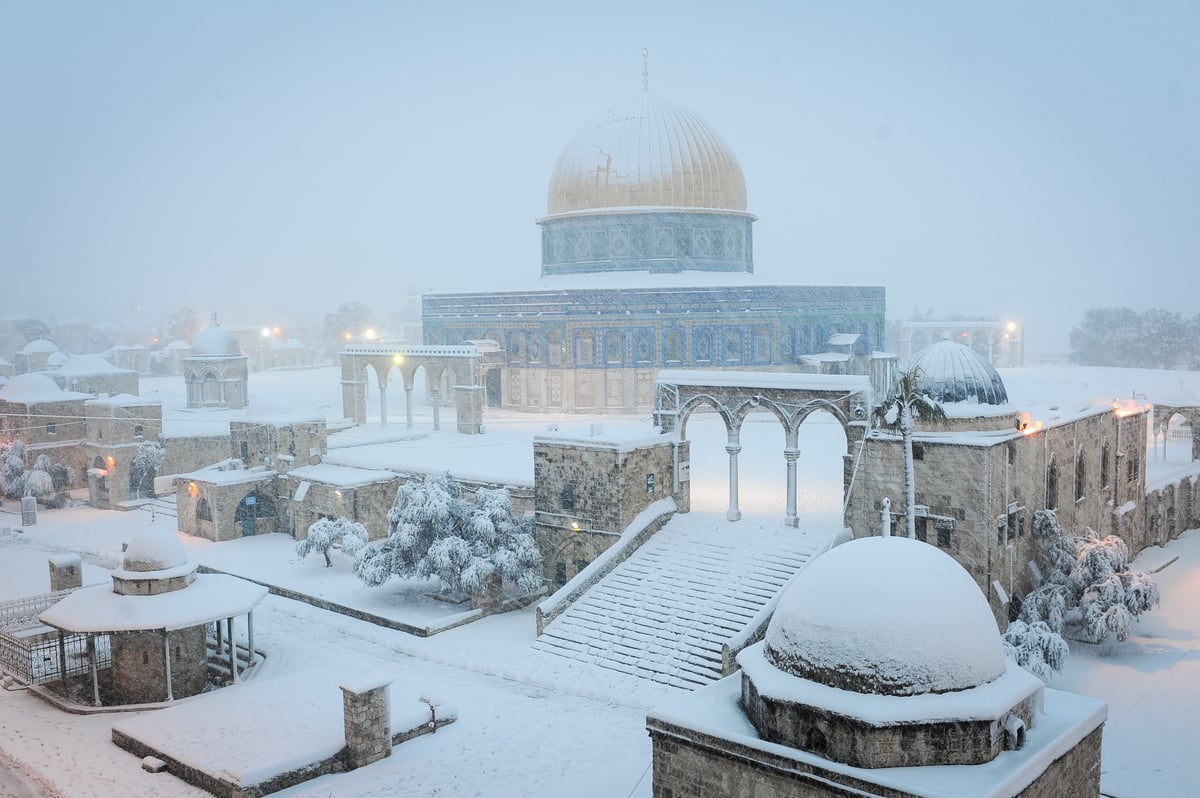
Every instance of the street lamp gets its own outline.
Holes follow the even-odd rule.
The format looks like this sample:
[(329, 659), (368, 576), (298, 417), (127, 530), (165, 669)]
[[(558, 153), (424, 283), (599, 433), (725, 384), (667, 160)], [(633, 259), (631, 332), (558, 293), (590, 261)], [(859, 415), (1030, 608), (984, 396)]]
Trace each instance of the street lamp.
[(265, 370), (266, 364), (265, 352), (268, 340), (272, 334), (271, 328), (265, 327), (261, 329), (260, 342), (259, 370)]

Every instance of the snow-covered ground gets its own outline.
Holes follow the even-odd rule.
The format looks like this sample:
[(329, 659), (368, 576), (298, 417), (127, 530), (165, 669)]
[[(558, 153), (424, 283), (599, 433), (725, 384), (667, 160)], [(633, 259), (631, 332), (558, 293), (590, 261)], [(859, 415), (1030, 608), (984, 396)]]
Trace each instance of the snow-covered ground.
[[(270, 654), (258, 678), (262, 683), (300, 672), (313, 674), (308, 690), (336, 689), (336, 683), (363, 671), (392, 674), (403, 694), (430, 694), (457, 707), (459, 720), (443, 730), (396, 747), (393, 757), (349, 774), (325, 777), (280, 793), (287, 796), (458, 795), (519, 796), (650, 796), (650, 744), (644, 729), (645, 711), (668, 697), (669, 688), (532, 651), (535, 623), (532, 608), (496, 616), (429, 638), (418, 638), (271, 596), (255, 612), (256, 645)], [(1178, 559), (1157, 576), (1164, 604), (1136, 625), (1137, 636), (1105, 653), (1075, 643), (1067, 669), (1051, 685), (1103, 698), (1111, 705), (1105, 736), (1103, 787), (1120, 797), (1194, 795), (1190, 722), (1200, 715), (1200, 532), (1192, 531), (1163, 549), (1144, 553), (1139, 568)], [(111, 745), (111, 726), (130, 714), (78, 716), (61, 713), (20, 690), (0, 692), (0, 768), (9, 763), (47, 794), (67, 796), (184, 796), (204, 794), (168, 775), (145, 773), (136, 758)], [(443, 432), (433, 433), (423, 408), (412, 431), (406, 430), (402, 414), (333, 436), (329, 460), (350, 465), (427, 468), (515, 481), (532, 481), (531, 438), (556, 423), (563, 430), (587, 435), (590, 419), (572, 416), (529, 416), (489, 412), (483, 437), (454, 434), (452, 411), (442, 412)], [(75, 551), (85, 555), (84, 583), (101, 583), (120, 561), (121, 543), (151, 525), (171, 530), (172, 518), (143, 512), (104, 512), (81, 507), (39, 513), (39, 523), (21, 531), (12, 501), (0, 509), (0, 600), (48, 590), (47, 552)], [(248, 411), (184, 412), (181, 378), (145, 380), (142, 392), (163, 398), (166, 434), (218, 433), (231, 417), (342, 416), (337, 369), (252, 374)], [(286, 537), (270, 536), (225, 545), (184, 539), (191, 556), (204, 561), (236, 560), (241, 572), (292, 585), (305, 584), (332, 601), (369, 601), (378, 609), (414, 616), (445, 609), (421, 606), (418, 589), (406, 600), (399, 581), (371, 590), (355, 583), (344, 560), (327, 570), (318, 556), (298, 562)], [(1121, 398), (1200, 396), (1200, 373), (1054, 367), (1002, 371), (1017, 405), (1069, 408)], [(839, 426), (816, 419), (801, 432), (801, 524), (816, 527), (838, 523), (843, 439)], [(782, 433), (772, 423), (750, 424), (741, 436), (742, 524), (776, 524), (783, 517)], [(715, 418), (694, 418), (687, 429), (693, 444), (694, 513), (723, 512), (726, 500), (724, 434)], [(1149, 480), (1185, 466), (1190, 452), (1173, 441), (1149, 463)], [(255, 740), (257, 719), (225, 712), (221, 734)], [(648, 418), (605, 418), (605, 434), (644, 435), (650, 431)]]

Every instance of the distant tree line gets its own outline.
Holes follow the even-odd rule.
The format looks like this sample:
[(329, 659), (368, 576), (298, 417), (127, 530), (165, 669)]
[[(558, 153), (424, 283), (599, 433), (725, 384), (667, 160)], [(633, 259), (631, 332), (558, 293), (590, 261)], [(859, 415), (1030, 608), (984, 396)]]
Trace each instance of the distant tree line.
[(1092, 308), (1085, 311), (1084, 318), (1070, 333), (1070, 361), (1080, 365), (1200, 370), (1200, 315), (1187, 318), (1181, 314), (1155, 308), (1139, 312), (1128, 308)]

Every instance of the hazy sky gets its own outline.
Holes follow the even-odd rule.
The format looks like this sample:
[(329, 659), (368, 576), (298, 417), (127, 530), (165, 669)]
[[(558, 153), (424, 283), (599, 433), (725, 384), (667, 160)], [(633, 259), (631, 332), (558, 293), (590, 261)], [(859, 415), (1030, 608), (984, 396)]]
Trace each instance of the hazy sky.
[(772, 282), (885, 285), (890, 317), (909, 317), (915, 308), (1024, 319), (1031, 351), (1066, 350), (1066, 333), (1089, 305), (1125, 305), (1200, 313), (1200, 2), (1131, 2), (613, 3), (23, 2), (0, 0), (0, 266), (6, 276), (0, 313), (155, 319), (185, 304), (239, 324), (258, 324), (306, 310), (316, 316), (358, 298), (385, 314), (409, 291), (533, 286), (540, 271), (540, 228), (553, 161), (577, 128), (611, 101), (641, 89), (641, 47), (650, 48), (650, 89), (695, 111), (723, 135), (743, 165), (755, 227), (755, 271)]

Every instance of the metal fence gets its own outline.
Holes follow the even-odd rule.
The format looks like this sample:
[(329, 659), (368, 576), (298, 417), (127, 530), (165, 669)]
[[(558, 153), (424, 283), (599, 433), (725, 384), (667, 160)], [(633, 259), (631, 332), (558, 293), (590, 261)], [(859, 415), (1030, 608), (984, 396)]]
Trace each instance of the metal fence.
[[(90, 672), (91, 664), (87, 635), (66, 633), (60, 636), (59, 631), (41, 623), (38, 618), (39, 614), (73, 591), (68, 590), (0, 603), (0, 668), (25, 684), (43, 683)], [(94, 635), (96, 668), (105, 669), (111, 666), (111, 647), (108, 635)]]

